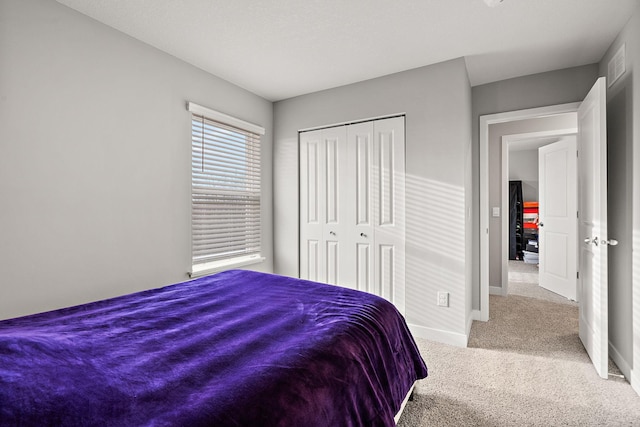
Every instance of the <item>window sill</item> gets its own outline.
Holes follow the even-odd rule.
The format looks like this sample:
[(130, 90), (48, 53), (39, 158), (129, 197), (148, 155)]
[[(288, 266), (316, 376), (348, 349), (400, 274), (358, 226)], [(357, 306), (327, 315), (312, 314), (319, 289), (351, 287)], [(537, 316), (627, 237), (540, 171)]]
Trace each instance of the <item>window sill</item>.
[(218, 272), (235, 268), (246, 266), (262, 262), (266, 259), (259, 255), (250, 255), (252, 256), (247, 256), (212, 262), (192, 266), (192, 270), (188, 273), (189, 277), (194, 278), (205, 276)]

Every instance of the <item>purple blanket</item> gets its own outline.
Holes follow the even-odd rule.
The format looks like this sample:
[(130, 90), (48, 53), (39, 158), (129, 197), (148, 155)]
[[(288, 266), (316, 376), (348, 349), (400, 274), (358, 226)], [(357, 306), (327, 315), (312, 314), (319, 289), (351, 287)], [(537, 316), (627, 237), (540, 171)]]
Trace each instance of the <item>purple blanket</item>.
[(249, 271), (230, 271), (192, 281), (78, 306), (0, 322), (0, 425), (73, 425), (296, 426), (394, 426), (393, 418), (412, 383), (428, 373), (403, 319), (391, 304), (375, 296), (339, 287)]

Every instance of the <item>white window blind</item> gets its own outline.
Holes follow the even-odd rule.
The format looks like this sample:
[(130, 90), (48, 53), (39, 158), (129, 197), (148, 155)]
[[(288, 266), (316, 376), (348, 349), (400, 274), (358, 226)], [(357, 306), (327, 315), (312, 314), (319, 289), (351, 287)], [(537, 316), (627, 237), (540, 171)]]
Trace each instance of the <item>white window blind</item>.
[(189, 108), (192, 113), (192, 261), (194, 268), (200, 265), (219, 261), (245, 258), (249, 256), (259, 256), (261, 246), (260, 205), (261, 184), (260, 161), (260, 134), (217, 121), (202, 113), (205, 109), (190, 103)]

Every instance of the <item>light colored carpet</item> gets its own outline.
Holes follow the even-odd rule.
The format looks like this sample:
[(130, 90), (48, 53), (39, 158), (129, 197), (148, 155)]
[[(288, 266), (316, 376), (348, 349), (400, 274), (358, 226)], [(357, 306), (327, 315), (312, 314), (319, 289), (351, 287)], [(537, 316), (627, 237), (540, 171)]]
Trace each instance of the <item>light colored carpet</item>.
[[(537, 286), (537, 267), (521, 263), (510, 269), (509, 297), (490, 296), (490, 322), (474, 322), (468, 348), (459, 348), (425, 340), (416, 339), (429, 369), (429, 377), (417, 384), (413, 400), (408, 403), (398, 425), (403, 427), (436, 426), (640, 426), (640, 398), (625, 380), (613, 377), (606, 381), (598, 377), (578, 337), (578, 305)], [(619, 372), (610, 362), (610, 371)]]
[(537, 265), (533, 264), (528, 264), (521, 261), (509, 261), (508, 291), (509, 295), (517, 295), (539, 299), (562, 304), (571, 304), (577, 307), (577, 303), (569, 300), (559, 295), (553, 293), (539, 286), (538, 285), (539, 270)]

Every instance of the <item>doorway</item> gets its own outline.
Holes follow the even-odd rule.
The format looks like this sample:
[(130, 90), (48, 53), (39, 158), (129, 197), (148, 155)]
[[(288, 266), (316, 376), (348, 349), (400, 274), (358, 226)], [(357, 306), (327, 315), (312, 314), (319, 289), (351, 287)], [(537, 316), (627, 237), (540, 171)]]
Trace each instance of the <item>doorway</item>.
[[(512, 276), (524, 275), (525, 283), (532, 283), (533, 277), (538, 286), (570, 300), (577, 301), (577, 227), (576, 208), (577, 202), (576, 135), (563, 129), (559, 131), (549, 130), (502, 136), (502, 244), (501, 289), (498, 293), (506, 297)], [(510, 183), (516, 179), (519, 197), (516, 210), (512, 205)], [(577, 116), (570, 112), (567, 116), (567, 124), (575, 123)]]
[[(577, 122), (565, 120), (567, 115), (575, 115), (581, 103), (565, 104), (496, 114), (480, 117), (480, 292), (479, 311), (476, 315), (476, 320), (489, 321), (489, 294), (503, 294), (502, 278), (507, 276), (507, 265), (500, 260), (508, 258), (507, 248), (502, 252), (502, 234), (506, 232), (500, 222), (508, 213), (500, 208), (502, 196), (501, 172), (504, 168), (501, 142), (495, 142), (505, 135), (520, 135), (528, 133), (538, 137), (543, 137), (543, 124), (546, 124), (546, 131), (550, 132), (547, 136), (577, 133)], [(490, 222), (493, 229), (499, 229), (500, 233), (489, 235)], [(495, 257), (497, 261), (489, 262)], [(494, 142), (490, 147), (490, 140)]]
[[(480, 250), (481, 312), (476, 320), (488, 320), (488, 287), (490, 254), (488, 210), (490, 191), (489, 179), (491, 169), (489, 163), (490, 136), (492, 126), (508, 125), (524, 118), (537, 119), (559, 117), (561, 112), (570, 113), (577, 112), (575, 131), (578, 135), (579, 155), (577, 160), (579, 213), (578, 228), (581, 238), (579, 257), (580, 302), (579, 307), (579, 337), (597, 372), (603, 378), (607, 378), (608, 342), (608, 278), (607, 274), (608, 246), (618, 244), (615, 239), (609, 240), (607, 229), (607, 148), (606, 125), (606, 78), (600, 76), (583, 101), (579, 104), (555, 106), (484, 116), (480, 117), (480, 236), (481, 246)], [(494, 226), (493, 236), (503, 231)], [(495, 214), (501, 209), (493, 207), (491, 211)], [(510, 134), (502, 130), (498, 135)]]

